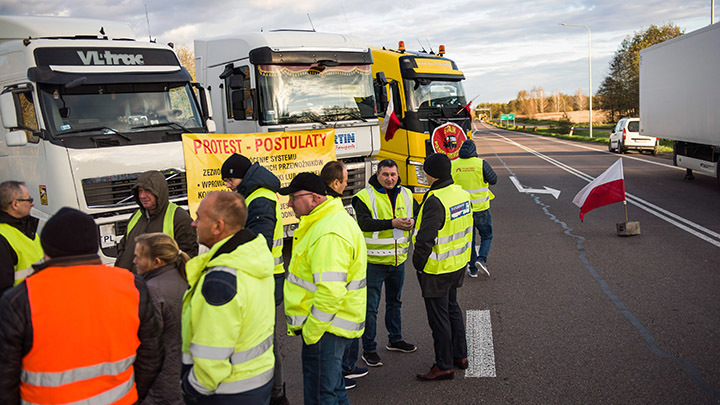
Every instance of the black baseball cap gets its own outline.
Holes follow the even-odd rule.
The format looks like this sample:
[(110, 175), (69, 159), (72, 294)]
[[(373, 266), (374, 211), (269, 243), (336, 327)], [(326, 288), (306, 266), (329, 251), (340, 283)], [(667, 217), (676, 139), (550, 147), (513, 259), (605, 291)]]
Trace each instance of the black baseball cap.
[(278, 193), (282, 195), (288, 195), (301, 190), (304, 190), (321, 195), (326, 195), (326, 185), (318, 175), (310, 172), (302, 172), (295, 176), (287, 187), (282, 188), (278, 190)]

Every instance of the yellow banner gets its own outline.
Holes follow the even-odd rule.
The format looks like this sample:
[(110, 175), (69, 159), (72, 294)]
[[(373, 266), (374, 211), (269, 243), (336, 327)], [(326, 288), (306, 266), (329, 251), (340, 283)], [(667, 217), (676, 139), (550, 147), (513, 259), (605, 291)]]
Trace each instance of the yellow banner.
[[(186, 172), (189, 210), (193, 219), (201, 199), (209, 192), (219, 190), (228, 191), (221, 177), (221, 168), (224, 161), (234, 153), (240, 153), (269, 170), (279, 178), (283, 187), (287, 186), (295, 175), (301, 172), (313, 172), (318, 174), (327, 161), (336, 160), (334, 128), (320, 130), (243, 134), (183, 134), (183, 148)], [(278, 194), (284, 225), (292, 224), (298, 221), (288, 203), (288, 197)]]

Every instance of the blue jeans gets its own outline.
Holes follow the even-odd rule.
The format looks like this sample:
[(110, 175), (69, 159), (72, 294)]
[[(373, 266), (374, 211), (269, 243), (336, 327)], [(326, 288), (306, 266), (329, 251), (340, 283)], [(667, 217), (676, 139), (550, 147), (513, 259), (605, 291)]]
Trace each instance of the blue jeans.
[(349, 404), (349, 401), (342, 373), (342, 362), (344, 353), (352, 339), (345, 338), (326, 332), (319, 341), (311, 345), (306, 345), (303, 340), (302, 351), (302, 360), (304, 399), (304, 405), (322, 405)]
[[(468, 264), (473, 270), (475, 261), (480, 261), (485, 263), (491, 246), (493, 236), (490, 210), (488, 209), (483, 211), (473, 212), (473, 224), (474, 228), (472, 234), (472, 239), (471, 258)], [(476, 234), (475, 229), (477, 229), (477, 233), (480, 235), (481, 241), (479, 252), (476, 251)]]
[(345, 351), (343, 358), (342, 367), (344, 372), (349, 373), (353, 371), (355, 367), (357, 361), (359, 357), (359, 338), (351, 339), (351, 343)]
[(376, 326), (378, 310), (383, 282), (385, 286), (386, 306), (385, 315), (385, 323), (389, 341), (393, 343), (402, 340), (401, 327), (401, 295), (404, 282), (404, 263), (397, 266), (391, 265), (383, 265), (367, 263), (367, 304), (365, 329), (362, 339), (364, 352), (376, 352), (377, 348), (376, 337)]

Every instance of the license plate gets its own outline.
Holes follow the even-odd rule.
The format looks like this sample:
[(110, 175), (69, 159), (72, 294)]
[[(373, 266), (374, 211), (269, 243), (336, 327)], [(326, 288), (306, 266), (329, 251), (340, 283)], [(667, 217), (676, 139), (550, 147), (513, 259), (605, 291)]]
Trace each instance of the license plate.
[(99, 226), (100, 239), (101, 247), (104, 248), (110, 248), (114, 247), (119, 240), (116, 240), (115, 229), (115, 223), (105, 224)]

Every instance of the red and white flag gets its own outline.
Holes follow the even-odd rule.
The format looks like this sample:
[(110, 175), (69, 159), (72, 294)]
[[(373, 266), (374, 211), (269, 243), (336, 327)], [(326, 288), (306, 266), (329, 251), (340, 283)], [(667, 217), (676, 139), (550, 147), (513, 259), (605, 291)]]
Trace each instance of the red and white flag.
[(574, 197), (573, 203), (581, 208), (580, 216), (582, 222), (586, 213), (596, 208), (625, 200), (625, 188), (622, 161), (620, 157), (613, 165), (587, 185)]
[(394, 134), (397, 130), (401, 128), (401, 124), (394, 112), (393, 100), (390, 96), (388, 106), (386, 110), (384, 119), (380, 129), (381, 129), (381, 133), (384, 133), (385, 139), (387, 141), (391, 140), (394, 136)]

